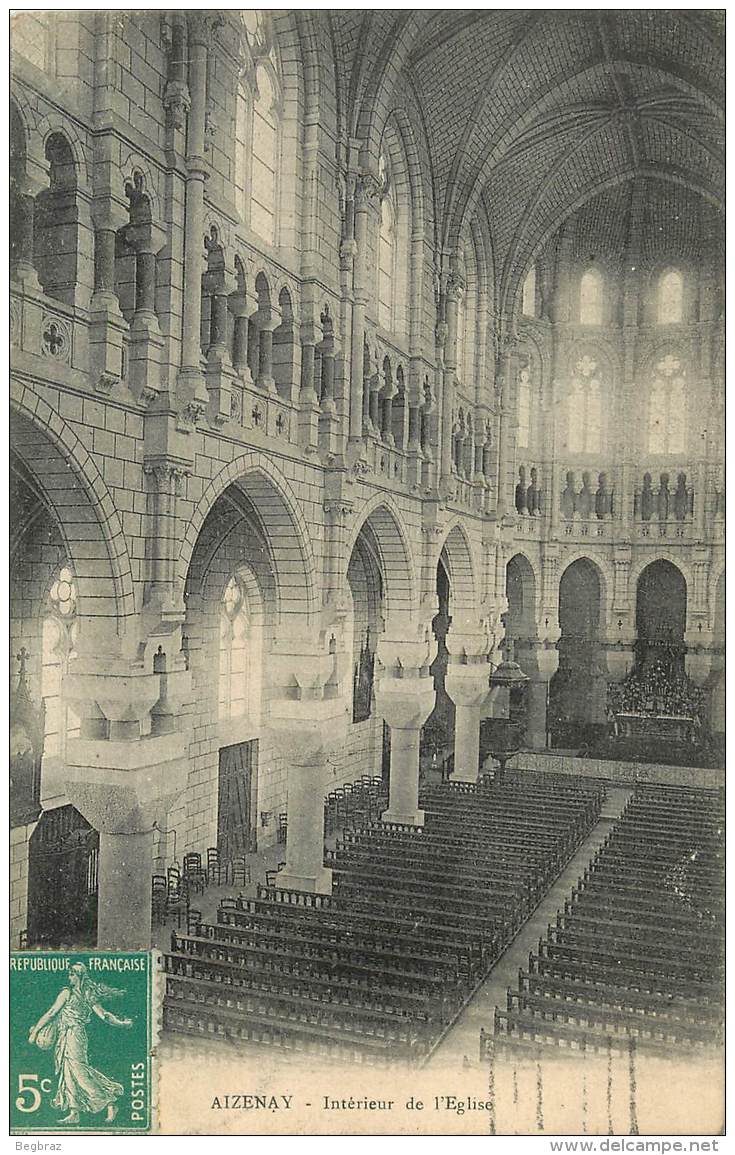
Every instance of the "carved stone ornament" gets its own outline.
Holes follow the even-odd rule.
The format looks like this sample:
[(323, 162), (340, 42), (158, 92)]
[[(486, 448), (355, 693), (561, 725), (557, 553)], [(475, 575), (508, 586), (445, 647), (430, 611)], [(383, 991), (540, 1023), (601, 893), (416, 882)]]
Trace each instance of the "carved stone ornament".
[(60, 317), (52, 314), (44, 314), (41, 329), (41, 350), (42, 355), (63, 363), (68, 364), (71, 358), (71, 329), (69, 323)]

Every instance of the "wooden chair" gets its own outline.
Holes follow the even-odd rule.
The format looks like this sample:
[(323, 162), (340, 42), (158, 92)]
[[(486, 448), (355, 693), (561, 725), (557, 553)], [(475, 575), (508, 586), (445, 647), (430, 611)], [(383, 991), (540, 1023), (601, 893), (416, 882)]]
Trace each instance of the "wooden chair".
[(229, 879), (233, 885), (245, 886), (250, 884), (251, 880), (251, 876), (250, 867), (244, 854), (235, 857), (231, 859), (228, 865), (228, 869)]
[(166, 914), (168, 891), (166, 875), (153, 875), (152, 880), (152, 911), (153, 921), (159, 924), (163, 924), (166, 918)]
[(208, 885), (216, 884), (218, 886), (222, 885), (222, 863), (220, 857), (219, 849), (215, 847), (211, 847), (207, 849), (207, 862), (206, 875)]
[(207, 873), (202, 864), (202, 858), (200, 852), (190, 852), (184, 855), (183, 864), (183, 877), (186, 882), (190, 892), (203, 892), (207, 884)]

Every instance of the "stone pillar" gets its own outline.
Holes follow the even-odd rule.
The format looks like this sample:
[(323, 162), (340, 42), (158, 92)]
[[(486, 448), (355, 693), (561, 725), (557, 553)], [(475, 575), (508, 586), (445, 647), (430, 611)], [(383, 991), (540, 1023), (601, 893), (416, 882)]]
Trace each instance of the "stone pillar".
[(370, 420), (373, 431), (375, 435), (379, 435), (381, 426), (380, 421), (380, 394), (383, 378), (382, 373), (376, 373), (370, 380), (369, 409)]
[(547, 744), (547, 716), (549, 684), (546, 679), (535, 680), (532, 677), (528, 684), (527, 695), (528, 710), (526, 723), (526, 744), (532, 749), (545, 749)]
[(322, 351), (322, 389), (321, 406), (322, 412), (332, 415), (336, 412), (334, 397), (334, 376), (335, 358), (333, 342), (325, 342)]
[(115, 295), (115, 260), (116, 228), (111, 224), (97, 226), (95, 231), (94, 254), (94, 288), (95, 294), (102, 293)]
[(445, 326), (438, 336), (443, 346), (442, 415), (441, 426), (440, 473), (440, 486), (445, 495), (453, 492), (452, 469), (453, 428), (452, 416), (457, 354), (457, 326), (459, 301), (463, 291), (463, 285), (455, 274), (450, 274), (446, 290)]
[(342, 692), (349, 673), (345, 654), (330, 651), (328, 644), (317, 653), (307, 645), (300, 648), (299, 639), (278, 639), (270, 656), (271, 677), (275, 695), (269, 706), (269, 728), (286, 764), (288, 797), (287, 802), (288, 825), (285, 868), (277, 875), (276, 886), (315, 893), (331, 893), (331, 871), (323, 865), (324, 844), (323, 809), (329, 762), (344, 749), (348, 704)]
[[(180, 655), (180, 639), (170, 638), (174, 667), (167, 673), (153, 673), (153, 656), (146, 651), (142, 663), (127, 663), (120, 656), (107, 663), (80, 653), (65, 680), (64, 698), (81, 718), (81, 737), (67, 742), (65, 776), (66, 797), (100, 833), (98, 947), (106, 949), (149, 949), (151, 942), (151, 883), (154, 823), (160, 823), (186, 785), (188, 769), (188, 736), (183, 729), (160, 735), (145, 733), (152, 710), (163, 695), (171, 709), (180, 713), (181, 703), (190, 697), (191, 682)], [(159, 668), (165, 671), (166, 655), (159, 655)], [(110, 737), (89, 737), (103, 729)]]
[(96, 390), (106, 393), (123, 378), (123, 346), (130, 327), (121, 312), (115, 289), (115, 254), (116, 234), (128, 217), (128, 212), (120, 205), (105, 199), (92, 212), (95, 227), (94, 288), (90, 303), (90, 321), (89, 338), (91, 374)]
[(259, 334), (258, 351), (258, 371), (256, 379), (256, 385), (268, 393), (273, 394), (277, 393), (273, 370), (273, 331), (277, 325), (277, 320), (270, 309), (267, 314), (260, 312), (256, 316)]
[(182, 363), (178, 378), (178, 397), (182, 413), (189, 422), (194, 423), (207, 408), (209, 399), (201, 366), (201, 278), (204, 261), (202, 238), (204, 231), (204, 185), (209, 169), (204, 159), (207, 68), (207, 57), (211, 34), (211, 15), (198, 12), (189, 12), (189, 82), (190, 104), (187, 137), (183, 296), (182, 339)]
[(244, 293), (235, 292), (230, 294), (228, 298), (228, 307), (233, 319), (232, 365), (238, 377), (247, 385), (253, 385), (253, 380), (248, 361), (249, 317), (256, 307), (248, 303)]
[(318, 450), (319, 436), (320, 401), (316, 389), (316, 350), (322, 339), (321, 327), (312, 321), (301, 323), (301, 360), (299, 406), (299, 440), (307, 453), (314, 453)]
[(371, 377), (368, 375), (364, 375), (363, 380), (362, 392), (363, 414), (363, 432), (366, 437), (375, 432), (372, 422), (371, 415)]
[(144, 313), (155, 314), (156, 257), (155, 252), (147, 248), (138, 248), (136, 255), (136, 281), (135, 304), (136, 313)]
[(529, 678), (527, 685), (527, 706), (525, 742), (531, 749), (546, 749), (548, 728), (547, 721), (548, 691), (549, 683), (559, 666), (559, 654), (556, 646), (557, 632), (554, 628), (545, 627), (546, 637), (542, 640), (530, 639), (518, 644), (516, 648), (516, 658), (522, 670)]
[(136, 258), (135, 311), (130, 328), (129, 378), (131, 389), (135, 396), (145, 404), (157, 397), (161, 389), (161, 369), (164, 342), (155, 309), (156, 271), (156, 254), (165, 244), (166, 239), (164, 230), (153, 225), (129, 225), (126, 230), (126, 240), (135, 250)]
[(151, 455), (144, 460), (144, 473), (152, 478), (155, 487), (152, 526), (147, 538), (150, 548), (149, 560), (150, 566), (148, 597), (159, 599), (162, 610), (184, 612), (185, 607), (176, 603), (175, 586), (175, 567), (178, 556), (181, 531), (178, 515), (178, 502), (183, 480), (189, 473), (188, 463), (163, 455)]
[(366, 309), (368, 298), (367, 280), (368, 224), (370, 209), (370, 201), (377, 193), (378, 183), (371, 174), (365, 173), (356, 178), (354, 192), (354, 241), (352, 333), (350, 376), (351, 380), (349, 414), (349, 439), (354, 442), (362, 439), (364, 432), (364, 418), (367, 408), (364, 397), (363, 360)]
[(99, 882), (97, 944), (98, 949), (139, 950), (149, 949), (151, 944), (151, 870), (153, 847), (153, 829), (130, 833), (100, 832), (98, 874)]
[(35, 197), (24, 191), (16, 191), (12, 201), (12, 225), (10, 237), (11, 267), (11, 277), (15, 280), (40, 288), (34, 263), (34, 231)]
[(396, 394), (397, 390), (392, 381), (386, 381), (381, 402), (381, 419), (380, 426), (381, 438), (383, 442), (390, 446), (394, 446), (395, 442), (392, 430), (392, 410), (393, 398)]
[(377, 655), (380, 671), (375, 681), (375, 699), (377, 712), (390, 727), (391, 746), (389, 806), (382, 816), (382, 821), (418, 825), (423, 825), (424, 813), (418, 808), (420, 732), (435, 704), (435, 692), (429, 668), (436, 651), (436, 642), (429, 628), (426, 640), (414, 641), (409, 632), (402, 630), (403, 637), (396, 637), (389, 624), (379, 642)]
[(287, 762), (288, 819), (287, 834), (286, 865), (277, 875), (276, 885), (285, 889), (291, 888), (314, 893), (331, 893), (331, 870), (324, 866), (324, 810), (326, 750), (317, 738), (310, 740), (302, 735), (286, 745), (280, 734), (276, 740), (280, 744)]
[(513, 366), (513, 353), (509, 347), (502, 354), (498, 375), (501, 385), (501, 396), (497, 454), (498, 466), (497, 499), (497, 517), (501, 518), (510, 512), (512, 507), (513, 449), (512, 423), (514, 419), (513, 390), (514, 371)]
[(483, 715), (483, 707), (488, 697), (490, 669), (488, 662), (489, 638), (486, 632), (463, 632), (454, 625), (447, 634), (446, 641), (449, 657), (445, 680), (445, 690), (455, 704), (454, 760), (453, 781), (476, 782), (478, 778), (480, 747), (480, 722)]

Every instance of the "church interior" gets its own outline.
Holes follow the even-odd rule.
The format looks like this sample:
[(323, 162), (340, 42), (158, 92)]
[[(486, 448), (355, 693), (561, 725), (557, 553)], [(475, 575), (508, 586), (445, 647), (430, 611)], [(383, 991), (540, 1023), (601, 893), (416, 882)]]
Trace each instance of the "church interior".
[[(633, 1066), (643, 1056), (700, 1055), (721, 1044), (724, 779), (724, 35), (720, 13), (702, 10), (345, 10), (27, 11), (11, 18), (10, 420), (11, 946), (162, 949), (165, 1032), (182, 1039), (353, 1063), (431, 1063), (441, 1055), (504, 1074), (503, 1064), (553, 1055)], [(633, 1129), (633, 1095), (614, 1126)]]

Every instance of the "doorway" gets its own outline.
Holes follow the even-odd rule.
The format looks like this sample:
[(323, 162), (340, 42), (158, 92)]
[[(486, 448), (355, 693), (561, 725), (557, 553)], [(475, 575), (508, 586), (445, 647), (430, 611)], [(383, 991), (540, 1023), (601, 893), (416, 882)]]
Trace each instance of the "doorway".
[(258, 739), (220, 748), (219, 755), (218, 826), (217, 845), (222, 859), (229, 859), (257, 850), (257, 831), (254, 818), (257, 813), (257, 789)]
[(96, 945), (97, 923), (99, 834), (71, 804), (43, 812), (29, 843), (28, 920), (27, 942), (30, 947), (56, 948), (63, 945), (88, 947)]

